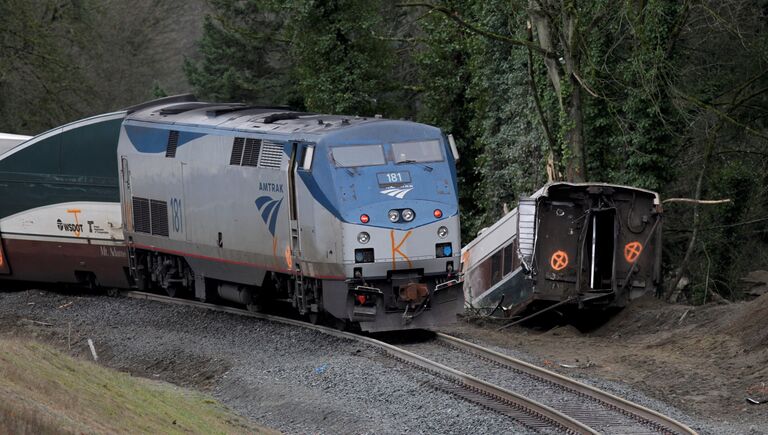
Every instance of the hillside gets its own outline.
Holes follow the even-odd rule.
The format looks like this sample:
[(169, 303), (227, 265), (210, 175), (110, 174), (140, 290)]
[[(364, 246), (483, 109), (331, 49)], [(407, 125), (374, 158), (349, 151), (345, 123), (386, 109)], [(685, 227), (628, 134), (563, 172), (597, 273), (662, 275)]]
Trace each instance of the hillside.
[(2, 338), (0, 342), (0, 403), (0, 433), (29, 434), (134, 433), (191, 433), (222, 434), (253, 433), (266, 434), (275, 432), (254, 426), (229, 411), (217, 402), (201, 394), (182, 389), (169, 384), (138, 378), (91, 363), (74, 359), (59, 352), (48, 346), (36, 342)]

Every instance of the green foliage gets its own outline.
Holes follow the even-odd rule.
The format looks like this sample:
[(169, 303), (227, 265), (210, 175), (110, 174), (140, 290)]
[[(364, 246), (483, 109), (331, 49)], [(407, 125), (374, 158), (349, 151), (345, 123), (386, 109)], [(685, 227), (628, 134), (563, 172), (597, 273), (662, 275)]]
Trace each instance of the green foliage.
[(459, 183), (462, 187), (459, 191), (462, 225), (465, 234), (474, 234), (480, 227), (483, 214), (482, 204), (475, 189), (466, 186), (482, 186), (482, 175), (476, 170), (478, 157), (481, 153), (481, 146), (474, 136), (476, 132), (472, 127), (474, 115), (470, 108), (473, 100), (467, 85), (470, 80), (471, 74), (469, 65), (474, 36), (465, 30), (458, 27), (441, 14), (429, 13), (420, 19), (421, 39), (413, 52), (417, 80), (419, 105), (416, 115), (418, 121), (437, 126), (454, 135), (461, 158), (457, 172)]
[(19, 132), (37, 132), (40, 128), (52, 127), (69, 119), (69, 113), (80, 110), (82, 106), (92, 101), (83, 80), (84, 72), (71, 56), (83, 45), (89, 33), (88, 25), (90, 1), (47, 1), (29, 2), (25, 0), (3, 0), (0, 4), (0, 131)]
[(396, 114), (397, 100), (393, 99), (398, 84), (393, 81), (394, 52), (390, 44), (375, 35), (382, 28), (387, 4), (382, 1), (350, 0), (305, 0), (295, 2), (289, 10), (288, 32), (291, 59), (294, 64), (293, 74), (308, 109), (319, 112), (370, 115), (377, 113)]
[(199, 37), (204, 0), (134, 0), (127, 2), (120, 0), (5, 0), (0, 2), (0, 132), (37, 134), (62, 124), (96, 114), (112, 111), (150, 99), (155, 81), (170, 95), (189, 91), (181, 66), (183, 54), (192, 54), (194, 40)]
[(286, 45), (282, 39), (281, 31), (283, 20), (279, 8), (268, 1), (251, 0), (235, 2), (224, 0), (210, 0), (213, 13), (205, 16), (203, 34), (199, 48), (202, 59), (198, 62), (187, 60), (184, 64), (188, 79), (200, 97), (216, 101), (235, 101), (274, 104), (296, 102), (296, 97), (286, 75), (287, 66), (275, 60), (279, 53), (286, 50)]
[(660, 191), (673, 175), (671, 163), (680, 139), (676, 134), (680, 126), (672, 107), (668, 86), (673, 70), (670, 47), (673, 31), (682, 10), (679, 2), (671, 0), (655, 0), (647, 2), (642, 9), (628, 1), (623, 7), (610, 9), (613, 13), (604, 19), (604, 26), (590, 33), (587, 63), (585, 75), (601, 96), (589, 100), (587, 128), (589, 173), (600, 174), (600, 180)]
[[(504, 204), (510, 210), (515, 207), (518, 196), (532, 193), (545, 182), (543, 148), (546, 144), (535, 110), (528, 81), (527, 62), (527, 51), (504, 45), (480, 36), (473, 35), (471, 48), (469, 92), (473, 117), (470, 123), (477, 153), (476, 170), (480, 179), (476, 187), (470, 191), (476, 199), (478, 208), (476, 218), (465, 223), (465, 227), (468, 241), (482, 227), (490, 225), (503, 215)], [(474, 10), (477, 22), (487, 29), (500, 33), (514, 27), (521, 18), (521, 11), (508, 2), (502, 1), (478, 2)]]
[(159, 82), (155, 81), (154, 83), (153, 81), (152, 91), (151, 89), (152, 98), (156, 99), (166, 97), (168, 96), (168, 94), (163, 88), (160, 84)]
[[(383, 0), (209, 0), (205, 10), (200, 0), (136, 0), (132, 2), (77, 0), (0, 1), (0, 131), (34, 133), (86, 115), (116, 109), (148, 98), (187, 91), (189, 87), (180, 73), (179, 58), (186, 54), (184, 73), (193, 90), (203, 99), (289, 105), (313, 111), (413, 119), (440, 127), (456, 137), (461, 155), (458, 171), (464, 240), (471, 241), (477, 230), (494, 222), (521, 195), (532, 192), (546, 181), (546, 165), (551, 151), (557, 175), (566, 173), (577, 158), (574, 135), (582, 119), (587, 179), (655, 189), (664, 196), (691, 197), (704, 167), (702, 198), (732, 198), (729, 206), (701, 206), (701, 231), (688, 266), (696, 301), (712, 290), (727, 296), (738, 293), (737, 279), (747, 271), (768, 264), (768, 209), (768, 115), (768, 25), (764, 19), (768, 1), (670, 0), (622, 1), (434, 0), (443, 12), (423, 7), (405, 7)], [(665, 263), (673, 270), (687, 250), (694, 210), (688, 204), (667, 206), (665, 221)], [(524, 42), (528, 40), (528, 24), (547, 11), (553, 44), (548, 63), (540, 50), (533, 50), (530, 62)], [(539, 29), (534, 23), (532, 35), (534, 46), (540, 48)], [(579, 100), (582, 118), (574, 116), (574, 100)], [(191, 41), (199, 39), (196, 53), (191, 53)], [(557, 87), (552, 81), (552, 71), (558, 71)], [(551, 132), (552, 147), (541, 125)], [(714, 154), (706, 153), (707, 144), (714, 144)], [(540, 99), (541, 116), (533, 97)]]

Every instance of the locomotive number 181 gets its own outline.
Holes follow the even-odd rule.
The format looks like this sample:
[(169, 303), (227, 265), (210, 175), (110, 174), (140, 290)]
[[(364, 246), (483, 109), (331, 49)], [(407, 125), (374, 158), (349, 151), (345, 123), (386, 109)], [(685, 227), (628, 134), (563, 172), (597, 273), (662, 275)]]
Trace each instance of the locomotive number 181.
[(182, 204), (180, 199), (176, 198), (171, 198), (171, 205), (172, 223), (174, 232), (181, 232), (183, 228), (182, 208)]
[(411, 182), (410, 172), (406, 171), (400, 171), (398, 172), (394, 172), (378, 173), (377, 176), (379, 185), (383, 187), (386, 186), (406, 184)]

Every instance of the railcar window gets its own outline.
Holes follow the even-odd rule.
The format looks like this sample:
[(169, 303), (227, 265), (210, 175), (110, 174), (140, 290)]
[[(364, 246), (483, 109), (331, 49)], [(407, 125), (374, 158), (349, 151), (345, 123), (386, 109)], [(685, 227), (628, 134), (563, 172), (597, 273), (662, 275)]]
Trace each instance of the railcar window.
[(504, 248), (503, 259), (503, 276), (509, 275), (513, 269), (513, 259), (515, 255), (514, 251), (515, 245), (514, 241)]
[(444, 159), (441, 145), (438, 140), (431, 140), (427, 141), (419, 141), (396, 143), (392, 144), (394, 163), (409, 162), (417, 162), (421, 163), (442, 161)]
[(491, 283), (490, 281), (491, 287), (497, 283), (501, 280), (502, 276), (502, 256), (503, 250), (500, 250), (494, 254), (491, 258)]
[(345, 146), (332, 148), (332, 157), (336, 167), (350, 167), (367, 166), (382, 165), (386, 163), (382, 145), (361, 145), (357, 146)]

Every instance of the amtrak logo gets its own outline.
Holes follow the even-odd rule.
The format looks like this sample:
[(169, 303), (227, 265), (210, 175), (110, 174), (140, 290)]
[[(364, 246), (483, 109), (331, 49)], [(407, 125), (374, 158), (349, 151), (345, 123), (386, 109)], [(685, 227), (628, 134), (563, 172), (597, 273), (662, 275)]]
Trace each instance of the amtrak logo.
[(267, 225), (269, 230), (273, 237), (275, 236), (275, 230), (279, 211), (283, 198), (278, 200), (266, 195), (256, 198), (255, 203), (258, 209), (261, 213), (262, 218)]
[(399, 199), (403, 199), (406, 194), (413, 190), (413, 186), (408, 186), (406, 187), (393, 187), (382, 190), (380, 193)]

